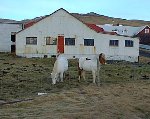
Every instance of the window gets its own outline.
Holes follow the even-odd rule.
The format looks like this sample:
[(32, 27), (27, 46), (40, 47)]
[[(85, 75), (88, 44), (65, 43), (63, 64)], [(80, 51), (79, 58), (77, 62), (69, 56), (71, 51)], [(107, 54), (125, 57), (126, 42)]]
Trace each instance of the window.
[(145, 33), (149, 33), (149, 29), (145, 29)]
[(133, 41), (131, 40), (125, 40), (125, 47), (133, 47)]
[(57, 38), (47, 37), (46, 38), (46, 45), (56, 45), (57, 43)]
[(94, 39), (84, 39), (84, 46), (94, 46)]
[(75, 45), (75, 38), (65, 38), (65, 45)]
[(110, 40), (109, 45), (112, 46), (118, 46), (119, 42), (118, 40)]
[(37, 45), (37, 37), (26, 37), (26, 44), (29, 45)]
[(14, 42), (15, 42), (16, 39), (15, 32), (11, 32), (11, 41)]

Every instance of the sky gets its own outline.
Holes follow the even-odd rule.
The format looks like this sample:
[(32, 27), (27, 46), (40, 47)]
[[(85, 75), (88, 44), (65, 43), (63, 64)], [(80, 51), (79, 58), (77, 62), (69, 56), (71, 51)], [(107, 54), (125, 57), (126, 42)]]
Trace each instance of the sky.
[(83, 14), (87, 13), (94, 12), (98, 14), (116, 18), (120, 18), (130, 20), (141, 20), (150, 21), (150, 0), (1, 0), (0, 5), (0, 18), (7, 19), (19, 20), (28, 19), (32, 19), (36, 17), (45, 16), (43, 15), (48, 15), (61, 8), (63, 8), (69, 12), (70, 13), (79, 13)]

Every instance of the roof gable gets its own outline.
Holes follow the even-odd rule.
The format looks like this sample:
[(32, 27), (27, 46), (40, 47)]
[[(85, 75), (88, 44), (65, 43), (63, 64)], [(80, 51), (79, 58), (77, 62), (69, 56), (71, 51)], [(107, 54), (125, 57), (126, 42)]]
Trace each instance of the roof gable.
[(145, 29), (150, 29), (150, 27), (148, 25), (140, 27), (137, 33), (135, 34), (137, 35)]
[(94, 24), (85, 23), (74, 16), (64, 9), (62, 8), (61, 8), (57, 10), (56, 11), (49, 15), (43, 16), (45, 17), (41, 17), (37, 20), (36, 18), (36, 20), (32, 20), (28, 22), (25, 24), (24, 25), (24, 29), (18, 32), (18, 33), (29, 28), (30, 27), (31, 27), (44, 19), (47, 19), (45, 18), (50, 17), (60, 11), (64, 11), (66, 13), (70, 15), (77, 20), (83, 24), (89, 29), (89, 27), (91, 31), (92, 30), (97, 33), (101, 33), (113, 35), (117, 35), (116, 34), (115, 32), (109, 32), (103, 31), (105, 30), (101, 27)]
[[(31, 21), (26, 23), (25, 25), (24, 23), (24, 29), (18, 32), (18, 33), (23, 31), (29, 28), (30, 27), (31, 27), (44, 19), (47, 19), (45, 18), (50, 17), (54, 14), (60, 11), (63, 11), (70, 15), (77, 20), (86, 26), (86, 27), (91, 29), (91, 27), (87, 26), (85, 23), (74, 16), (64, 9), (62, 8), (61, 8), (57, 10), (56, 11), (49, 15), (45, 15), (47, 16), (40, 18), (42, 19), (36, 20), (37, 21), (31, 20)], [(98, 32), (93, 29), (92, 30), (96, 32)]]

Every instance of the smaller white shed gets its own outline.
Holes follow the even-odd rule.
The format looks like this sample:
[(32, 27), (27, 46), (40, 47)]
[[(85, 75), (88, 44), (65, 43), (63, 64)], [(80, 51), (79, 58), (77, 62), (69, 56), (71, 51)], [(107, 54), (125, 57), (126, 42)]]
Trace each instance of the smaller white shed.
[(22, 24), (18, 23), (0, 23), (0, 52), (14, 52), (15, 50), (15, 33), (21, 30), (22, 30)]

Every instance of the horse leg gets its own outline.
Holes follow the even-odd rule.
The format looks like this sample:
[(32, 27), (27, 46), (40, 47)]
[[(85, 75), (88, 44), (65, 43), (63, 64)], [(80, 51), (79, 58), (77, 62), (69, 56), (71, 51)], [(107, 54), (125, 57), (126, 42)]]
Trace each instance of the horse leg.
[(59, 82), (59, 73), (57, 74), (55, 74), (56, 82)]
[(63, 72), (61, 72), (60, 75), (61, 82), (63, 82)]
[(93, 83), (95, 83), (96, 75), (96, 71), (92, 71), (93, 79)]
[(81, 76), (79, 74), (78, 80), (80, 83)]
[(78, 80), (80, 83), (81, 75), (85, 81), (85, 71), (81, 69), (78, 71), (79, 78), (78, 79)]
[(78, 74), (79, 76), (78, 81), (80, 82), (81, 77), (82, 73), (82, 69), (78, 69)]

